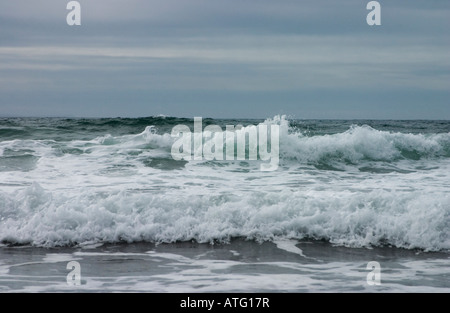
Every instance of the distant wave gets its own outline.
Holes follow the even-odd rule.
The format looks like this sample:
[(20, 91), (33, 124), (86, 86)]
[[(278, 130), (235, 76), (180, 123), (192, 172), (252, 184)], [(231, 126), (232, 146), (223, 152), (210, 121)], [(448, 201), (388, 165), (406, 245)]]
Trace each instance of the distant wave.
[(368, 126), (352, 126), (349, 130), (343, 133), (328, 135), (308, 137), (297, 133), (286, 135), (282, 138), (283, 146), (282, 144), (283, 157), (286, 159), (293, 159), (303, 162), (318, 162), (339, 161), (351, 164), (359, 163), (367, 161), (383, 161), (388, 162), (402, 160), (418, 160), (424, 158), (450, 158), (450, 134), (433, 134), (429, 135), (396, 133), (376, 130)]
[[(287, 118), (278, 116), (273, 119), (268, 119), (263, 123), (280, 125), (280, 148), (281, 158), (287, 162), (292, 161), (303, 163), (330, 163), (341, 162), (347, 164), (357, 164), (369, 161), (391, 162), (402, 160), (413, 160), (443, 158), (450, 158), (450, 133), (430, 134), (415, 134), (383, 131), (377, 130), (367, 125), (359, 126), (353, 125), (346, 131), (341, 133), (309, 136), (308, 134), (290, 126)], [(135, 126), (142, 124), (145, 129), (143, 132), (133, 135), (113, 136), (108, 134), (84, 142), (77, 140), (67, 144), (79, 147), (86, 146), (88, 151), (95, 149), (95, 145), (102, 146), (110, 146), (112, 151), (123, 148), (154, 149), (162, 149), (168, 152), (174, 141), (169, 132), (161, 133), (159, 127), (169, 125), (173, 127), (180, 123), (191, 124), (193, 120), (164, 117), (165, 118), (151, 118), (122, 120), (109, 119), (103, 123), (99, 121), (94, 122), (89, 121), (90, 126), (107, 123), (110, 127), (122, 126), (131, 123)], [(150, 121), (153, 125), (147, 126)]]

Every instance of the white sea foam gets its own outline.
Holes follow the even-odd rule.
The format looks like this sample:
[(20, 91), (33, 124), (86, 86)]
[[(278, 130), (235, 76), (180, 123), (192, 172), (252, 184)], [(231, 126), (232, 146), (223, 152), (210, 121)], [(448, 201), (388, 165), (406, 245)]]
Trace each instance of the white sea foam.
[(273, 241), (277, 246), (277, 248), (284, 250), (291, 253), (297, 254), (305, 258), (307, 258), (304, 254), (302, 250), (298, 247), (296, 245), (298, 242), (299, 241), (286, 239), (280, 240), (279, 239)]
[(4, 218), (1, 222), (0, 236), (1, 240), (47, 246), (74, 244), (89, 241), (108, 242), (144, 240), (162, 242), (186, 241), (194, 239), (200, 242), (209, 242), (215, 240), (227, 240), (232, 237), (245, 237), (260, 240), (269, 240), (277, 236), (296, 238), (310, 237), (329, 240), (333, 243), (358, 247), (385, 243), (400, 247), (434, 250), (450, 249), (450, 241), (448, 236), (450, 199), (448, 195), (426, 192), (402, 193), (379, 190), (359, 194), (335, 190), (320, 192), (281, 192), (274, 194), (243, 193), (240, 197), (213, 195), (192, 195), (157, 192), (159, 194), (126, 192), (99, 193), (87, 190), (76, 195), (65, 195), (55, 192), (49, 192), (35, 184), (13, 195), (7, 195), (0, 205), (0, 209)]

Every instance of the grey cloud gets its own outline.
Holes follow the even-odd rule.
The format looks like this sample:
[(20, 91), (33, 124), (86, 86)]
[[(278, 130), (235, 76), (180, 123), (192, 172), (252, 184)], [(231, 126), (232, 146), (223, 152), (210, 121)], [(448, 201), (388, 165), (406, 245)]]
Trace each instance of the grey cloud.
[[(80, 1), (82, 8), (82, 27), (70, 27), (65, 24), (66, 0), (45, 0), (39, 1), (18, 0), (0, 2), (0, 115), (29, 114), (38, 115), (59, 114), (99, 116), (164, 114), (181, 115), (202, 111), (210, 116), (239, 115), (246, 107), (250, 116), (258, 106), (261, 116), (278, 112), (313, 117), (423, 117), (425, 113), (431, 116), (450, 118), (449, 95), (450, 58), (448, 54), (450, 43), (448, 38), (450, 3), (443, 1), (382, 1), (382, 27), (369, 27), (365, 22), (367, 1), (353, 0), (338, 1), (312, 0), (305, 1), (179, 0), (138, 1), (112, 0)], [(436, 110), (423, 109), (424, 102)]]

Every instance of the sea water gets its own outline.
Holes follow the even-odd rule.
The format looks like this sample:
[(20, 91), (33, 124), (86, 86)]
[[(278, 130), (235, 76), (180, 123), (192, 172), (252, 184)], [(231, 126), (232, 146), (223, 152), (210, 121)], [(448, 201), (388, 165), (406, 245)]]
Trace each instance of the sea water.
[[(187, 272), (168, 266), (169, 272), (150, 271), (148, 283), (125, 284), (128, 288), (145, 289), (148, 284), (154, 286), (149, 291), (217, 290), (245, 290), (257, 283), (264, 290), (304, 291), (309, 289), (330, 290), (337, 288), (338, 271), (364, 273), (365, 265), (374, 258), (374, 248), (382, 257), (387, 249), (407, 252), (409, 258), (387, 262), (439, 277), (448, 278), (450, 239), (450, 121), (302, 121), (279, 116), (265, 120), (223, 120), (203, 119), (204, 125), (218, 125), (224, 129), (228, 125), (278, 125), (280, 129), (280, 158), (278, 170), (270, 172), (260, 171), (260, 162), (245, 160), (238, 161), (174, 160), (170, 151), (176, 139), (170, 134), (173, 127), (182, 123), (193, 128), (193, 120), (161, 116), (135, 119), (110, 119), (8, 118), (0, 119), (0, 268), (0, 289), (29, 288), (26, 283), (7, 283), (16, 280), (8, 277), (31, 255), (37, 256), (37, 276), (52, 269), (49, 264), (84, 258), (91, 267), (96, 267), (95, 257), (101, 264), (110, 252), (111, 245), (122, 250), (138, 245), (138, 258), (149, 261), (164, 260), (167, 254), (178, 256), (174, 263), (189, 264)], [(223, 270), (200, 287), (186, 283), (176, 287), (163, 281), (181, 279), (210, 271), (214, 266), (238, 269), (239, 276)], [(314, 286), (314, 275), (330, 267), (337, 269), (334, 278)], [(233, 252), (205, 257), (211, 247), (221, 247)], [(357, 253), (360, 257), (358, 264), (347, 258), (340, 261), (338, 255), (343, 251), (350, 255)], [(93, 284), (84, 287), (120, 290), (120, 286)], [(416, 280), (416, 290), (430, 285), (430, 278)], [(292, 272), (305, 274), (303, 284), (291, 280)], [(449, 283), (436, 279), (433, 288), (450, 288)], [(121, 266), (136, 266), (145, 272), (139, 265), (119, 258)], [(330, 252), (331, 257), (321, 258), (319, 247)], [(283, 275), (271, 280), (273, 266)], [(97, 254), (92, 255), (84, 249), (93, 246)], [(259, 268), (257, 282), (253, 281), (255, 266)], [(124, 276), (101, 273), (102, 278)], [(183, 249), (170, 250), (173, 245), (182, 245)], [(308, 275), (301, 267), (310, 264)], [(264, 265), (266, 258), (276, 265)], [(224, 286), (219, 283), (221, 277), (228, 282)], [(429, 257), (415, 259), (417, 253)], [(116, 264), (114, 273), (123, 271)], [(245, 259), (239, 263), (235, 253)], [(185, 247), (196, 244), (197, 249)], [(65, 260), (54, 259), (56, 254)]]

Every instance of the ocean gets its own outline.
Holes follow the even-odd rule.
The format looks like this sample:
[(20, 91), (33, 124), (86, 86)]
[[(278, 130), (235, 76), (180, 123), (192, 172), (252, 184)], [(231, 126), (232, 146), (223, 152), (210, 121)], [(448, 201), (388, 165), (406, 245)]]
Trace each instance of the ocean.
[[(203, 126), (216, 125), (225, 130), (227, 125), (243, 125), (245, 130), (254, 125), (279, 125), (279, 167), (272, 171), (260, 171), (261, 160), (173, 160), (172, 148), (176, 138), (170, 135), (175, 125), (185, 125), (194, 130), (194, 119), (158, 116), (132, 119), (1, 118), (0, 124), (0, 292), (111, 291), (190, 292), (450, 292), (450, 121), (299, 120), (281, 116), (260, 120), (203, 118)], [(79, 262), (81, 285), (74, 286), (65, 281), (69, 272), (66, 266), (71, 261)], [(375, 285), (368, 283), (368, 263), (373, 261), (380, 263), (381, 281)]]

